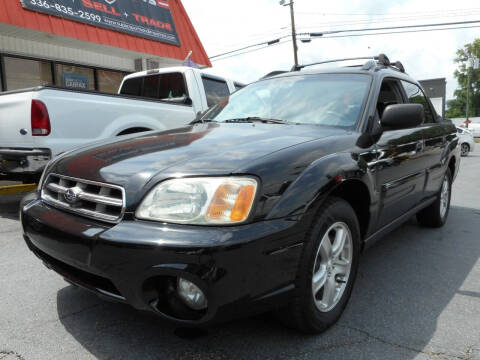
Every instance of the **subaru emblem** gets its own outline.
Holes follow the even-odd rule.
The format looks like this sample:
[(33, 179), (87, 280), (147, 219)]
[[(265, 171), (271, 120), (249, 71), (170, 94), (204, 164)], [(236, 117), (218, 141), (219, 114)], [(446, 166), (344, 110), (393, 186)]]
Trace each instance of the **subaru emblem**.
[(78, 196), (80, 192), (79, 189), (75, 188), (70, 188), (64, 193), (64, 197), (65, 201), (71, 204), (72, 204), (78, 201)]

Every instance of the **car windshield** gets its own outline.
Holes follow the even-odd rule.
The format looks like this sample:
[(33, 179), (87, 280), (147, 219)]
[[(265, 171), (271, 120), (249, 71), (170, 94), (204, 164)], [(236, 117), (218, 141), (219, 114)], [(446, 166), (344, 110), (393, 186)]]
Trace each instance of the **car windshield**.
[(205, 114), (203, 118), (220, 122), (238, 119), (258, 118), (282, 120), (293, 123), (335, 126), (351, 128), (356, 125), (361, 115), (371, 82), (371, 76), (364, 74), (309, 74), (303, 75), (289, 76), (264, 80), (249, 85), (226, 98)]

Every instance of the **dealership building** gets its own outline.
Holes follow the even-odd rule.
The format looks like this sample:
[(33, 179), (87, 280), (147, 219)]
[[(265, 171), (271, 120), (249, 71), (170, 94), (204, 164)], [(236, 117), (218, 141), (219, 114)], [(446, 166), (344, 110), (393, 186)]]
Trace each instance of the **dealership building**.
[(182, 65), (190, 52), (192, 60), (200, 67), (212, 66), (180, 0), (0, 0), (0, 91), (7, 91), (43, 85), (53, 85), (69, 88), (101, 91), (107, 93), (115, 93), (124, 75), (137, 71), (161, 67)]

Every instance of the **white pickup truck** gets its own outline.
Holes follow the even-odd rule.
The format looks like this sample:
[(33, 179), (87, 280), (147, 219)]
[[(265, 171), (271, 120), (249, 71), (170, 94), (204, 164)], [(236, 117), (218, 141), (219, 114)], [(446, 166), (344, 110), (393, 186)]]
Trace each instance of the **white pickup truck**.
[(118, 93), (113, 95), (87, 91), (72, 90), (48, 86), (0, 93), (0, 175), (7, 178), (29, 181), (40, 175), (43, 168), (50, 159), (61, 153), (91, 142), (122, 135), (153, 130), (164, 130), (180, 127), (192, 121), (198, 112), (202, 112), (244, 85), (234, 81), (205, 73), (201, 70), (188, 67), (174, 67), (140, 72), (126, 76), (123, 80)]

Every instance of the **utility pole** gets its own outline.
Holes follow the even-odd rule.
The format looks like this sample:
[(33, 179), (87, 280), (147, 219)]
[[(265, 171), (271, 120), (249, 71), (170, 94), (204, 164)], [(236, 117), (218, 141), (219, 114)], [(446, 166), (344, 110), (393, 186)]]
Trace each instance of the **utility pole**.
[(466, 112), (466, 128), (470, 127), (469, 126), (469, 103), (470, 85), (470, 69), (467, 68), (467, 79), (468, 77), (467, 84), (467, 95)]
[(469, 60), (470, 65), (467, 69), (467, 93), (466, 114), (466, 128), (470, 127), (469, 126), (469, 105), (471, 78), (471, 73), (473, 70), (477, 70), (479, 67), (479, 59), (474, 57), (473, 55), (470, 55)]
[(280, 0), (280, 5), (285, 6), (290, 6), (291, 19), (292, 37), (293, 44), (294, 58), (294, 63), (297, 68), (298, 65), (298, 51), (296, 35), (295, 22), (294, 13), (293, 0), (289, 1), (291, 2), (287, 4), (286, 5), (285, 0)]

